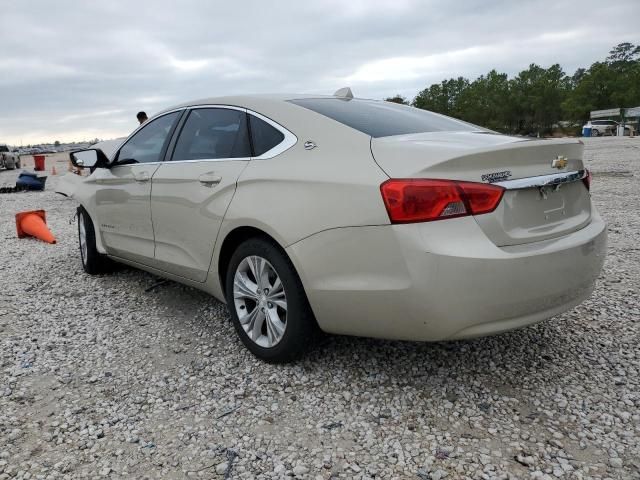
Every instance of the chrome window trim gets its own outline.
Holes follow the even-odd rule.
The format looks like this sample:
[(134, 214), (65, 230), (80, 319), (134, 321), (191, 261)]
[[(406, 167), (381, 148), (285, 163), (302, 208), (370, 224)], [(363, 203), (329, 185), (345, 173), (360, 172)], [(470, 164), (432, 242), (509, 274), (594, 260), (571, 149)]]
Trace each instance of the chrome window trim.
[[(176, 160), (172, 159), (161, 163), (171, 164), (178, 163), (195, 163), (200, 162), (245, 161), (250, 161), (253, 157), (233, 157), (231, 158), (206, 158), (194, 159)], [(206, 104), (208, 105), (191, 105), (183, 108), (190, 111), (193, 110), (205, 108), (212, 108), (234, 110), (246, 113), (248, 112), (246, 108), (229, 105)], [(176, 142), (179, 137), (181, 132), (178, 132), (178, 137), (176, 138)]]
[[(198, 105), (182, 106), (151, 117), (148, 121), (138, 126), (118, 147), (114, 152), (113, 157), (118, 153), (123, 146), (141, 129), (149, 122), (168, 114), (184, 110), (192, 110), (202, 108), (222, 108), (240, 111), (244, 112), (249, 115), (253, 115), (259, 118), (275, 128), (284, 135), (284, 140), (271, 149), (259, 156), (253, 157), (222, 158), (210, 159), (174, 160), (169, 161), (149, 162), (135, 165), (155, 165), (165, 163), (187, 163), (202, 162), (239, 161), (262, 160), (269, 159), (277, 156), (294, 146), (298, 142), (298, 137), (283, 126), (267, 117), (255, 111), (242, 107), (220, 104), (202, 104)], [(112, 168), (123, 166), (132, 166), (130, 165), (114, 165)], [(113, 158), (109, 159), (113, 162)]]
[(196, 159), (182, 160), (174, 160), (163, 162), (158, 162), (161, 163), (167, 164), (182, 163), (186, 163), (209, 162), (219, 162), (226, 161), (224, 162), (235, 161), (249, 161), (253, 158), (249, 157), (234, 157), (232, 158), (217, 158), (213, 159), (209, 158)]
[(134, 136), (137, 132), (150, 123), (150, 122), (169, 114), (184, 110), (187, 108), (185, 107), (176, 108), (168, 111), (165, 111), (150, 118), (146, 121), (138, 126), (120, 145), (116, 150), (116, 152), (120, 150), (120, 148)]
[(230, 105), (218, 104), (203, 104), (201, 105), (191, 105), (187, 107), (183, 107), (189, 110), (197, 109), (202, 108), (222, 108), (239, 111), (246, 112), (247, 108)]
[(110, 169), (114, 168), (127, 167), (139, 166), (156, 165), (161, 165), (163, 164), (167, 165), (177, 163), (193, 163), (202, 162), (241, 161), (250, 161), (253, 159), (250, 157), (238, 157), (236, 158), (205, 159), (180, 160), (172, 161), (165, 161), (155, 162), (139, 163), (120, 165), (114, 165), (110, 167)]
[[(133, 138), (138, 132), (140, 130), (146, 126), (151, 122), (166, 115), (177, 112), (182, 111), (186, 109), (186, 107), (180, 107), (168, 111), (164, 111), (150, 118), (146, 121), (138, 126), (127, 138), (122, 141), (114, 151), (109, 159), (110, 163), (114, 161), (114, 160), (121, 150), (129, 140)], [(133, 165), (149, 165), (162, 163), (162, 161), (157, 162), (150, 162), (138, 164)], [(115, 165), (111, 168), (113, 168), (126, 165)]]
[(297, 143), (298, 139), (294, 134), (276, 122), (265, 116), (257, 112), (247, 110), (247, 114), (253, 115), (269, 124), (284, 135), (284, 139), (271, 149), (259, 156), (252, 158), (258, 160), (269, 159), (279, 155), (292, 147)]
[[(193, 105), (186, 107), (182, 107), (189, 110), (201, 108), (225, 108), (234, 110), (243, 111), (249, 115), (253, 115), (259, 118), (278, 130), (284, 135), (284, 140), (271, 149), (259, 156), (251, 157), (250, 160), (260, 160), (269, 159), (279, 155), (292, 147), (297, 143), (298, 139), (295, 135), (283, 126), (267, 117), (259, 113), (249, 109), (230, 105), (214, 104), (205, 104), (201, 105)], [(229, 158), (225, 159), (212, 159), (206, 161), (221, 161), (246, 160), (246, 158)], [(194, 160), (173, 160), (176, 162), (185, 162)], [(202, 161), (207, 159), (200, 159), (196, 161)]]
[(508, 190), (513, 190), (548, 186), (550, 186), (573, 182), (581, 180), (587, 177), (588, 173), (586, 169), (581, 170), (547, 175), (545, 175), (492, 183), (495, 185), (500, 186)]

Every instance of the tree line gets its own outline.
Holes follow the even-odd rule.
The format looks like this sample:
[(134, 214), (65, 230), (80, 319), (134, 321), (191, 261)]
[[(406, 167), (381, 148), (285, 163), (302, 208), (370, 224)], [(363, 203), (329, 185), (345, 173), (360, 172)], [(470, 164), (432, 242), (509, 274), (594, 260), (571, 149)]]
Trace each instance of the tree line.
[(451, 78), (430, 86), (419, 92), (411, 102), (399, 95), (385, 99), (392, 102), (405, 104), (447, 115), (501, 132), (521, 134), (548, 134), (558, 122), (577, 130), (588, 118), (592, 110), (640, 106), (640, 47), (627, 42), (614, 46), (605, 60), (593, 63), (588, 69), (579, 68), (571, 75), (567, 75), (558, 63), (546, 68), (533, 64), (512, 78), (505, 73), (500, 73), (494, 69), (472, 81), (463, 77)]

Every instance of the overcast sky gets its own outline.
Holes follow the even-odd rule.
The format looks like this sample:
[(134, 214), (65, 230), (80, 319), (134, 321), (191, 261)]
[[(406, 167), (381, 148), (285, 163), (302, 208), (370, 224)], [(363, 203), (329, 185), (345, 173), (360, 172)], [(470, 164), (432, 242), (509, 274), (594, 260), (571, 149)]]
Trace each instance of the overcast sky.
[(477, 0), (435, 1), (389, 0), (219, 1), (215, 0), (133, 1), (0, 0), (0, 143), (21, 144), (57, 140), (64, 141), (125, 136), (136, 126), (135, 112), (145, 109), (150, 115), (173, 104), (190, 99), (241, 93), (287, 92), (332, 94), (339, 87), (350, 85), (357, 97), (382, 98), (399, 93), (412, 99), (420, 89), (445, 78), (461, 76), (473, 78), (494, 68), (513, 75), (533, 62), (546, 66), (559, 62), (567, 73), (605, 57), (612, 46), (623, 41), (640, 43), (640, 0), (506, 1)]

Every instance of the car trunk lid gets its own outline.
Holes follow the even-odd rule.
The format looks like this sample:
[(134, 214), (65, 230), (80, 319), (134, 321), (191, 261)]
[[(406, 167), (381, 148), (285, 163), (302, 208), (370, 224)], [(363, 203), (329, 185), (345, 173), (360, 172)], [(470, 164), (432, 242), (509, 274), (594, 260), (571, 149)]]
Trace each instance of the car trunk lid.
[[(372, 138), (371, 149), (375, 162), (392, 178), (421, 178), (459, 180), (504, 185), (507, 189), (498, 207), (490, 213), (474, 217), (487, 236), (498, 246), (516, 245), (549, 239), (568, 234), (587, 225), (591, 217), (591, 204), (587, 187), (579, 180), (584, 168), (582, 160), (583, 144), (577, 139), (554, 139), (544, 140), (521, 138), (481, 132), (435, 132), (389, 137)], [(542, 188), (539, 185), (555, 178), (572, 181)], [(565, 178), (569, 172), (581, 172)]]

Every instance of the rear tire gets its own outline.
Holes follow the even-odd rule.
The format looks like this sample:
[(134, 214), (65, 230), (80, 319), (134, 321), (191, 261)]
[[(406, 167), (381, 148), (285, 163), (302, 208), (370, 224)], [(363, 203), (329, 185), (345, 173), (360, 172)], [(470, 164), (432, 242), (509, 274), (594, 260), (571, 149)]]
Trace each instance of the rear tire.
[(107, 257), (98, 252), (96, 246), (95, 232), (92, 220), (86, 210), (82, 207), (78, 207), (77, 211), (78, 231), (78, 235), (80, 251), (82, 266), (85, 272), (92, 275), (109, 272), (113, 269), (113, 262)]
[(594, 129), (592, 129), (591, 134), (592, 137), (598, 137), (599, 135), (599, 131)]
[(237, 247), (230, 260), (225, 279), (227, 304), (237, 333), (245, 346), (257, 357), (270, 363), (285, 363), (299, 358), (311, 346), (317, 327), (302, 284), (290, 260), (277, 245), (265, 238), (252, 238), (242, 243)]

